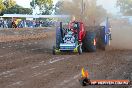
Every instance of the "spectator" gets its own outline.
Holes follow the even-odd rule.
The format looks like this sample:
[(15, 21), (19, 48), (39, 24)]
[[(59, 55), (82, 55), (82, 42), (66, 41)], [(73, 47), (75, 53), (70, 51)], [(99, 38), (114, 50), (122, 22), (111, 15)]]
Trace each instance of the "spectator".
[(4, 28), (4, 21), (2, 19), (2, 28)]
[(2, 20), (0, 20), (0, 27), (2, 27)]
[(36, 27), (36, 23), (37, 22), (33, 21), (33, 28)]
[(4, 27), (4, 28), (8, 28), (7, 24), (7, 20), (5, 20), (3, 21), (4, 25), (3, 23)]
[(8, 28), (12, 28), (12, 21), (10, 20), (8, 20), (8, 25), (7, 23), (8, 27)]
[(16, 26), (15, 21), (13, 21), (12, 24), (12, 28), (17, 28), (17, 24)]

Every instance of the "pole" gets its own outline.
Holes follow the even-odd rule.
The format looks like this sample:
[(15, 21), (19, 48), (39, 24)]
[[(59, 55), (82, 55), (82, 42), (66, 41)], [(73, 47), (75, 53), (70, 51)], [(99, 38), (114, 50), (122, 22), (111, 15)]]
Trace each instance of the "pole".
[(81, 21), (83, 22), (84, 10), (84, 0), (82, 0), (81, 5)]
[[(33, 0), (34, 5), (33, 8), (33, 20), (37, 20), (36, 19), (35, 16), (36, 15), (35, 8), (35, 0)], [(35, 19), (34, 19), (34, 18), (35, 18)]]
[(84, 1), (85, 0), (82, 0), (82, 16), (84, 12), (84, 3), (83, 5)]
[(33, 0), (34, 5), (33, 8), (34, 9), (33, 14), (35, 14), (35, 0)]

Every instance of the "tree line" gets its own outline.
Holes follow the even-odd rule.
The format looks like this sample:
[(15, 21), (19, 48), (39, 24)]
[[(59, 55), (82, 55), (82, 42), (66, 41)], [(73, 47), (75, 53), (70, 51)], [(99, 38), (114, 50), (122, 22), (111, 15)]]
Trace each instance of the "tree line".
[[(80, 17), (81, 9), (81, 2), (82, 0), (59, 0), (54, 6), (53, 0), (32, 0), (30, 3), (31, 8), (25, 8), (17, 4), (15, 0), (0, 0), (0, 13), (3, 14), (1, 13), (8, 14), (32, 14), (33, 12), (33, 8), (34, 10), (37, 6), (38, 7), (40, 12), (39, 14), (45, 15), (49, 15), (54, 13), (55, 14), (65, 14), (76, 15), (78, 19)], [(84, 4), (83, 8), (84, 12), (83, 14), (85, 19), (89, 19), (91, 20), (90, 18), (94, 18), (99, 19), (99, 18), (104, 16), (105, 14), (106, 16), (106, 10), (101, 6), (97, 6), (97, 0), (83, 0), (84, 2)], [(125, 15), (132, 15), (132, 0), (117, 0), (117, 4), (116, 6), (120, 8), (120, 12), (124, 14)], [(88, 16), (89, 18), (87, 18)]]
[(0, 0), (0, 9), (1, 15), (6, 14), (32, 14), (32, 9), (30, 8), (25, 8), (15, 3), (17, 2), (14, 0)]

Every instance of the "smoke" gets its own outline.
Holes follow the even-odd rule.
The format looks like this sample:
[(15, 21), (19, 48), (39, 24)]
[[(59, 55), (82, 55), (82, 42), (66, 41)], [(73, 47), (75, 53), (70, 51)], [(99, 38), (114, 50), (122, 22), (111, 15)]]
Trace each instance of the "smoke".
[(47, 32), (47, 38), (44, 39), (42, 43), (43, 48), (48, 50), (52, 50), (52, 49), (55, 44), (55, 40), (56, 36), (55, 38), (56, 34), (55, 36), (55, 31), (50, 32), (50, 30), (48, 34)]
[(126, 21), (122, 20), (118, 21), (115, 20), (115, 22), (113, 19), (112, 24), (112, 36), (111, 47), (113, 47), (115, 49), (132, 49), (132, 25), (129, 25)]
[(81, 21), (83, 21), (84, 24), (88, 26), (92, 26), (96, 24), (96, 25), (100, 23), (102, 20), (103, 19), (106, 17), (107, 13), (105, 9), (100, 5), (101, 6), (97, 5), (97, 0), (83, 0), (83, 2), (82, 4), (82, 0), (64, 0), (62, 3), (60, 0), (57, 4), (58, 6), (58, 10), (56, 10), (57, 14), (65, 14), (72, 15), (76, 17), (76, 20)]

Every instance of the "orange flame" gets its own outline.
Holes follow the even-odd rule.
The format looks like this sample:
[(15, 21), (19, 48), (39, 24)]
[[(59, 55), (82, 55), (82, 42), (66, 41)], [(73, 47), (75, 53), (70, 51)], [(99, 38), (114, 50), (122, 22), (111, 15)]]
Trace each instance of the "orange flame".
[(82, 77), (84, 78), (88, 78), (89, 76), (87, 69), (86, 72), (84, 68), (82, 68)]
[(96, 39), (94, 39), (94, 47), (96, 44)]

